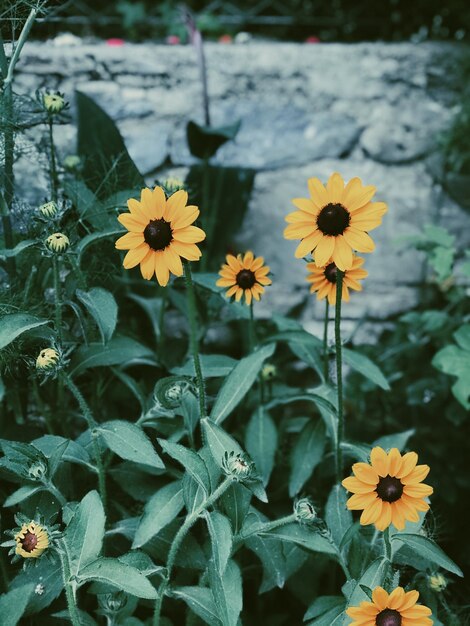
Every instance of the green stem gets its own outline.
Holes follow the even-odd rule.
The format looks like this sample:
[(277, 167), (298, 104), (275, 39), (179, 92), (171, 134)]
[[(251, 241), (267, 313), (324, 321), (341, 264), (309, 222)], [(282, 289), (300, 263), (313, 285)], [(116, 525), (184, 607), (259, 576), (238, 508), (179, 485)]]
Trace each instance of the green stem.
[(55, 253), (52, 259), (53, 267), (54, 298), (55, 308), (55, 321), (56, 331), (59, 342), (62, 346), (63, 341), (62, 330), (62, 309), (61, 294), (60, 271), (59, 258)]
[(190, 265), (189, 261), (184, 261), (184, 271), (187, 295), (189, 323), (190, 323), (190, 347), (193, 359), (197, 385), (198, 389), (198, 393), (200, 416), (201, 419), (205, 418), (207, 414), (204, 382), (199, 354), (199, 346), (197, 330), (196, 305), (195, 294)]
[(390, 527), (388, 527), (384, 530), (383, 534), (384, 548), (384, 556), (391, 564), (392, 562), (392, 547), (390, 537)]
[(166, 568), (167, 572), (165, 578), (162, 582), (158, 591), (158, 596), (155, 605), (153, 620), (153, 626), (160, 626), (160, 622), (161, 610), (165, 594), (170, 582), (172, 572), (178, 551), (187, 533), (197, 520), (203, 511), (207, 509), (219, 499), (234, 480), (232, 476), (227, 476), (221, 484), (217, 488), (194, 512), (187, 516), (183, 524), (176, 534), (171, 545), (168, 556)]
[[(14, 195), (14, 143), (13, 120), (13, 97), (11, 84), (4, 86), (3, 100), (4, 154), (4, 190), (1, 209), (2, 217), (2, 223), (4, 234), (5, 245), (6, 249), (14, 247), (14, 237), (10, 212)], [(16, 271), (16, 263), (14, 257), (7, 257), (7, 268), (10, 279), (14, 278)]]
[(328, 381), (329, 375), (329, 366), (328, 343), (328, 334), (329, 312), (329, 304), (328, 299), (325, 299), (325, 312), (324, 323), (323, 346), (323, 355), (324, 375), (325, 383), (329, 382)]
[(61, 563), (63, 579), (68, 609), (70, 620), (73, 626), (82, 626), (79, 612), (76, 601), (74, 589), (71, 579), (71, 572), (68, 554), (63, 540), (60, 540), (59, 549), (57, 550)]
[(157, 356), (160, 360), (162, 356), (164, 351), (164, 342), (165, 338), (164, 325), (164, 320), (168, 299), (168, 288), (164, 287), (166, 288), (162, 288), (161, 304), (158, 316), (158, 329), (159, 335), (158, 339)]
[(62, 507), (66, 505), (67, 504), (67, 500), (66, 499), (55, 485), (51, 482), (45, 482), (44, 485), (49, 492), (56, 497)]
[(296, 517), (294, 513), (289, 515), (270, 522), (263, 523), (253, 527), (248, 531), (238, 534), (235, 538), (234, 543), (238, 543), (245, 540), (250, 537), (262, 533), (267, 533), (277, 528), (296, 521)]
[(49, 141), (50, 145), (50, 171), (51, 193), (52, 200), (57, 203), (58, 195), (58, 179), (56, 161), (56, 157), (54, 141), (53, 134), (53, 116), (50, 114), (48, 114)]
[(252, 353), (255, 347), (256, 343), (256, 334), (254, 316), (254, 305), (252, 300), (249, 307), (250, 312), (249, 327), (249, 353)]
[(336, 469), (338, 482), (341, 482), (343, 466), (342, 457), (342, 443), (344, 436), (343, 390), (342, 369), (342, 353), (341, 332), (340, 328), (341, 322), (341, 307), (343, 276), (343, 272), (337, 269), (336, 288), (335, 323), (335, 336), (336, 358), (337, 390), (338, 428), (336, 447)]
[(75, 398), (79, 406), (83, 416), (86, 420), (90, 429), (93, 448), (98, 475), (99, 490), (104, 509), (106, 510), (107, 503), (106, 482), (103, 461), (96, 431), (97, 422), (96, 422), (92, 413), (82, 394), (69, 375), (62, 371), (61, 377), (67, 387)]
[[(204, 225), (206, 232), (206, 241), (211, 243), (215, 222), (215, 217), (216, 207), (209, 201), (210, 193), (210, 169), (209, 160), (207, 157), (203, 159), (202, 168), (202, 209), (205, 215)], [(207, 252), (202, 259), (202, 271), (206, 271), (209, 255)]]

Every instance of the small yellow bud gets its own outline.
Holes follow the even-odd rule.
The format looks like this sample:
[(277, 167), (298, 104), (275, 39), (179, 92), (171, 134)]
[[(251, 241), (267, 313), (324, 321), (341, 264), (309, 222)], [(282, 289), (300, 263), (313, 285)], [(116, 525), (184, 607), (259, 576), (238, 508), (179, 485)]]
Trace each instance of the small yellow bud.
[(47, 92), (44, 93), (42, 98), (44, 107), (48, 113), (53, 114), (58, 114), (68, 105), (64, 98), (63, 95), (58, 92), (55, 93)]
[(261, 376), (264, 381), (269, 381), (276, 377), (277, 373), (277, 368), (272, 364), (269, 363), (265, 364), (261, 371)]
[(47, 218), (53, 217), (57, 214), (58, 210), (57, 204), (55, 202), (51, 201), (44, 204), (39, 207), (39, 212), (45, 217), (49, 217)]
[(46, 244), (48, 248), (54, 252), (63, 252), (68, 248), (70, 244), (70, 240), (65, 234), (61, 233), (52, 233), (46, 240)]
[(67, 155), (64, 160), (63, 163), (64, 168), (69, 171), (74, 171), (80, 168), (81, 164), (81, 160), (79, 156), (77, 155)]
[(186, 189), (185, 183), (181, 179), (170, 177), (163, 182), (163, 187), (168, 197), (177, 191)]
[(428, 583), (430, 588), (434, 591), (438, 593), (443, 592), (446, 588), (448, 583), (446, 578), (440, 573), (436, 573), (428, 576)]
[(60, 359), (59, 353), (55, 349), (51, 348), (48, 348), (41, 350), (36, 360), (36, 368), (39, 370), (46, 370), (55, 367), (58, 363)]

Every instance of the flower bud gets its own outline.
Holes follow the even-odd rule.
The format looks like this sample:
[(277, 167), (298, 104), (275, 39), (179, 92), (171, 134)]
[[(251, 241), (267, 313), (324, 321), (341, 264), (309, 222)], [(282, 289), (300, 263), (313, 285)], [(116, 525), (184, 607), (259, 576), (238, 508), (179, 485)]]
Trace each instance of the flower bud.
[(274, 378), (275, 378), (277, 374), (277, 370), (276, 366), (270, 363), (266, 363), (263, 367), (261, 371), (261, 376), (264, 381), (270, 381)]
[(154, 400), (166, 409), (171, 410), (179, 408), (181, 405), (184, 394), (188, 391), (190, 384), (188, 380), (180, 376), (170, 376), (159, 380), (156, 384), (154, 390)]
[(25, 558), (39, 558), (45, 550), (50, 546), (48, 531), (40, 524), (33, 520), (28, 523), (23, 524), (20, 530), (15, 534), (14, 539), (16, 543), (16, 554)]
[(67, 170), (72, 172), (77, 170), (80, 169), (82, 163), (80, 157), (77, 155), (67, 155), (63, 161), (63, 167)]
[(57, 114), (61, 112), (68, 104), (64, 98), (64, 96), (58, 92), (45, 92), (42, 97), (43, 104), (46, 111), (51, 114)]
[(308, 498), (301, 498), (294, 503), (294, 514), (298, 522), (302, 524), (309, 523), (313, 522), (317, 517), (317, 513), (310, 499)]
[(102, 608), (106, 614), (116, 614), (127, 605), (128, 597), (122, 590), (117, 592), (104, 594), (99, 596), (99, 603)]
[(437, 593), (441, 593), (446, 589), (448, 582), (446, 578), (440, 573), (435, 573), (427, 577), (428, 584), (430, 589)]
[(41, 370), (48, 370), (56, 367), (60, 360), (60, 355), (55, 349), (51, 348), (47, 348), (42, 350), (41, 351), (36, 360), (36, 369)]
[(46, 240), (46, 245), (51, 251), (59, 253), (64, 251), (68, 248), (70, 244), (70, 240), (65, 234), (61, 233), (52, 233)]
[(223, 470), (227, 476), (231, 476), (239, 482), (248, 481), (254, 478), (255, 472), (255, 464), (246, 454), (238, 453), (238, 454), (233, 451), (229, 453), (225, 451), (222, 462)]
[(58, 209), (59, 211), (57, 204), (53, 201), (51, 201), (44, 204), (39, 207), (39, 211), (44, 217), (51, 218), (55, 216), (58, 212)]
[(164, 181), (162, 185), (165, 192), (168, 197), (177, 191), (186, 189), (185, 183), (181, 179), (170, 177)]
[(43, 461), (37, 461), (30, 466), (28, 470), (28, 474), (30, 479), (36, 481), (40, 481), (45, 475), (47, 471), (47, 466)]

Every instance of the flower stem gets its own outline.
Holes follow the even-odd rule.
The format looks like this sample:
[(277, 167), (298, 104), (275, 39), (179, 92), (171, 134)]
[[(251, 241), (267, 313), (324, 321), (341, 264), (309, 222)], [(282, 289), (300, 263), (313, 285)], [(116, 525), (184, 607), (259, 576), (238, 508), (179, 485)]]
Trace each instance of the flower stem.
[(64, 372), (61, 372), (61, 377), (67, 387), (75, 398), (79, 406), (83, 416), (86, 420), (90, 429), (93, 448), (98, 475), (99, 490), (104, 509), (106, 510), (107, 501), (106, 486), (106, 482), (104, 468), (101, 451), (98, 440), (98, 436), (96, 432), (96, 428), (97, 424), (91, 411), (82, 394), (69, 375)]
[(173, 568), (178, 551), (187, 533), (197, 520), (203, 511), (213, 504), (219, 499), (234, 480), (232, 476), (227, 476), (212, 494), (192, 513), (187, 516), (183, 524), (175, 535), (168, 554), (166, 569), (166, 575), (160, 586), (157, 599), (155, 605), (153, 620), (153, 626), (160, 626), (160, 619), (163, 600), (170, 581)]
[(168, 288), (164, 287), (162, 290), (160, 309), (158, 313), (158, 334), (159, 332), (157, 351), (157, 356), (160, 360), (164, 352), (164, 344), (165, 336), (164, 329), (165, 331), (164, 322), (165, 312), (167, 307), (168, 297)]
[(250, 311), (249, 328), (249, 353), (253, 352), (254, 348), (256, 344), (256, 334), (254, 316), (254, 305), (252, 300), (249, 307)]
[(63, 338), (62, 335), (62, 308), (61, 295), (60, 272), (60, 268), (58, 255), (54, 254), (52, 259), (53, 267), (54, 297), (55, 309), (55, 323), (57, 336), (60, 344), (62, 345)]
[(390, 527), (388, 527), (384, 530), (383, 534), (384, 548), (384, 556), (391, 564), (392, 562), (392, 549), (390, 537)]
[(336, 447), (336, 469), (338, 482), (340, 482), (342, 477), (342, 443), (344, 436), (343, 390), (342, 369), (342, 353), (341, 332), (340, 328), (341, 322), (341, 307), (343, 276), (343, 272), (337, 269), (336, 280), (336, 294), (335, 317), (335, 336), (336, 358), (337, 392), (338, 427)]
[(207, 414), (204, 382), (199, 355), (199, 345), (197, 331), (196, 306), (195, 294), (190, 265), (189, 261), (184, 261), (184, 271), (187, 295), (189, 323), (190, 323), (190, 347), (193, 359), (197, 385), (198, 389), (199, 409), (201, 419), (205, 418)]
[(249, 530), (244, 533), (241, 533), (234, 538), (236, 543), (243, 541), (252, 536), (262, 533), (267, 533), (277, 528), (296, 521), (296, 517), (294, 513), (270, 522), (262, 523), (256, 526), (254, 526)]
[(50, 147), (50, 171), (51, 193), (52, 200), (57, 203), (58, 195), (58, 179), (56, 161), (56, 157), (54, 141), (53, 134), (53, 117), (50, 113), (48, 116), (49, 139)]
[(324, 375), (325, 383), (329, 382), (328, 381), (329, 375), (329, 367), (328, 344), (328, 334), (329, 312), (329, 304), (328, 299), (325, 299), (325, 312), (324, 323), (323, 346), (323, 355)]
[(57, 551), (59, 555), (61, 563), (63, 579), (70, 621), (71, 621), (73, 626), (82, 626), (79, 611), (77, 605), (73, 586), (71, 580), (71, 573), (68, 553), (62, 539), (59, 543), (60, 547)]
[(66, 499), (59, 490), (52, 482), (48, 481), (47, 480), (44, 484), (45, 488), (54, 496), (56, 497), (59, 502), (61, 507), (65, 506), (67, 504), (67, 500)]

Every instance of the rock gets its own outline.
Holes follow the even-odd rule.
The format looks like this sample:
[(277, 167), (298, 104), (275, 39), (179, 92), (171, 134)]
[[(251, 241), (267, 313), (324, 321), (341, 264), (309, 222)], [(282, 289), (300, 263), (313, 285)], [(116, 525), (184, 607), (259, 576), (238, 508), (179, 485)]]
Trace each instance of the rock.
[[(273, 107), (268, 103), (245, 101), (227, 104), (215, 110), (213, 125), (228, 125), (240, 118), (241, 127), (235, 140), (221, 147), (213, 161), (220, 165), (251, 168), (259, 170), (301, 165), (322, 158), (346, 156), (352, 149), (360, 133), (357, 123), (350, 117), (327, 111), (310, 115), (305, 111), (296, 107)], [(194, 162), (186, 143), (186, 125), (182, 125), (176, 132), (172, 144), (171, 157), (174, 164), (189, 164)]]
[(121, 87), (115, 83), (106, 81), (93, 81), (79, 83), (79, 90), (95, 100), (100, 107), (104, 109), (109, 116), (115, 120), (120, 120), (130, 118), (140, 118), (155, 113), (154, 105), (147, 99), (145, 89), (133, 87)]
[(169, 142), (168, 127), (166, 124), (160, 121), (146, 119), (136, 122), (135, 120), (122, 122), (118, 125), (124, 139), (130, 155), (142, 175), (147, 175), (161, 166), (165, 161), (168, 155)]

